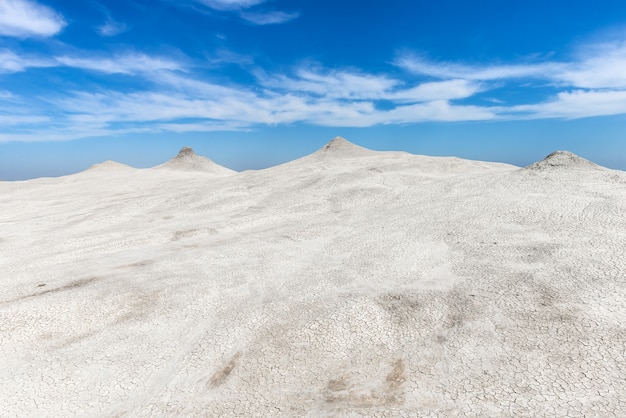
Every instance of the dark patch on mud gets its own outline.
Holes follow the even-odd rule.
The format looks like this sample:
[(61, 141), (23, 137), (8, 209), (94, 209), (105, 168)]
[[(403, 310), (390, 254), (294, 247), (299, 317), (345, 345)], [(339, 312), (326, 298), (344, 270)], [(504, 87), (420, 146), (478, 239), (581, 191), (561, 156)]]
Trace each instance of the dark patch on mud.
[(117, 269), (132, 268), (137, 268), (144, 267), (155, 263), (154, 262), (153, 260), (141, 260), (136, 262), (128, 264), (120, 265), (116, 267)]
[(69, 346), (80, 342), (86, 339), (96, 335), (102, 332), (107, 328), (102, 327), (94, 330), (89, 330), (85, 332), (75, 335), (71, 337), (52, 347), (52, 348), (56, 350), (65, 348)]
[(329, 380), (326, 387), (323, 391), (322, 396), (326, 403), (342, 405), (354, 407), (370, 407), (399, 405), (404, 403), (405, 398), (403, 386), (407, 379), (404, 361), (401, 359), (396, 359), (391, 365), (391, 369), (381, 383), (374, 388), (369, 390), (364, 390), (368, 385), (366, 384), (359, 387), (358, 382), (351, 383), (349, 376), (345, 375)]
[(202, 234), (216, 234), (217, 230), (210, 228), (197, 228), (193, 229), (176, 231), (172, 236), (171, 241), (179, 241), (179, 240), (191, 237)]
[(161, 296), (159, 291), (145, 292), (138, 289), (136, 291), (128, 293), (128, 298), (124, 300), (120, 303), (120, 308), (118, 312), (118, 316), (112, 321), (112, 325), (117, 325), (131, 321), (136, 321), (143, 320), (146, 318), (159, 302)]
[(237, 352), (228, 362), (213, 374), (208, 383), (208, 387), (214, 388), (220, 386), (225, 383), (228, 378), (232, 372), (238, 364), (241, 353)]
[(517, 252), (518, 250), (517, 259), (521, 262), (531, 264), (544, 262), (551, 259), (559, 248), (558, 245), (551, 243), (533, 243), (535, 244), (523, 246), (516, 246)]
[[(74, 344), (79, 343), (84, 340), (100, 334), (116, 326), (133, 321), (145, 320), (156, 304), (159, 297), (158, 292), (145, 293), (135, 288), (135, 290), (127, 293), (128, 297), (123, 299), (118, 302), (118, 309), (113, 310), (111, 315), (105, 322), (96, 327), (93, 323), (89, 323), (89, 329), (74, 335), (67, 335), (67, 333), (60, 334), (58, 337), (67, 337), (52, 347), (54, 349), (62, 349)], [(52, 336), (45, 335), (41, 338), (48, 339), (52, 339)]]
[(544, 283), (536, 283), (533, 287), (533, 294), (538, 311), (543, 315), (544, 319), (555, 322), (560, 323), (572, 321), (576, 320), (577, 309), (573, 306), (567, 306), (564, 302), (562, 296), (554, 289), (550, 286)]
[(405, 365), (402, 359), (397, 359), (392, 365), (392, 369), (386, 377), (385, 387), (386, 401), (388, 403), (401, 403), (404, 401), (404, 397), (400, 390), (402, 386), (406, 381), (407, 377), (406, 376)]
[(24, 297), (24, 298), (31, 297), (40, 296), (45, 294), (61, 292), (75, 289), (83, 287), (97, 280), (97, 277), (91, 277), (89, 278), (81, 279), (73, 281), (63, 286), (57, 288), (49, 289), (36, 293)]
[(478, 315), (479, 311), (477, 303), (474, 297), (471, 297), (470, 294), (458, 288), (455, 288), (447, 294), (446, 301), (447, 310), (444, 322), (445, 326), (450, 329), (463, 327), (464, 323), (474, 320)]
[(343, 391), (349, 388), (344, 378), (339, 378), (337, 379), (331, 379), (328, 383), (327, 388), (329, 391), (336, 392)]
[(377, 298), (376, 302), (380, 306), (390, 315), (393, 321), (401, 325), (412, 322), (422, 307), (422, 302), (418, 295), (410, 294), (390, 293), (388, 294), (384, 294)]
[[(0, 302), (0, 304), (7, 304), (20, 301), (50, 294), (73, 290), (83, 287), (99, 279), (99, 277), (90, 277), (73, 281), (63, 286), (44, 290), (9, 300), (4, 301)], [(44, 287), (45, 284), (42, 285), (38, 285), (38, 287)]]

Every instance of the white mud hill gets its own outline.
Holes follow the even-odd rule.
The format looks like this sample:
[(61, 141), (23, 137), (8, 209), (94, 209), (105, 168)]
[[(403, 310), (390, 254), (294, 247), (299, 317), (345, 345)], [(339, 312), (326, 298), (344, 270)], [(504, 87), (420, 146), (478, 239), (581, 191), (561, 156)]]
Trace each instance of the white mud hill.
[(546, 158), (530, 165), (525, 169), (534, 170), (548, 170), (553, 169), (576, 170), (585, 170), (594, 169), (601, 170), (601, 167), (568, 151), (555, 151), (547, 156)]
[(183, 147), (179, 152), (177, 156), (173, 158), (169, 161), (155, 168), (179, 170), (196, 171), (206, 172), (216, 175), (226, 175), (233, 174), (234, 171), (215, 163), (208, 158), (203, 156), (199, 156), (189, 147)]
[[(428, 417), (576, 416), (623, 417), (626, 411), (626, 173), (597, 167), (571, 154), (558, 153), (529, 168), (451, 158), (437, 158), (394, 152), (373, 152), (336, 138), (320, 151), (290, 163), (263, 170), (229, 174), (226, 170), (134, 169), (110, 164), (68, 177), (0, 183), (0, 416), (56, 416), (338, 417), (387, 416)], [(167, 167), (186, 166), (188, 150)]]

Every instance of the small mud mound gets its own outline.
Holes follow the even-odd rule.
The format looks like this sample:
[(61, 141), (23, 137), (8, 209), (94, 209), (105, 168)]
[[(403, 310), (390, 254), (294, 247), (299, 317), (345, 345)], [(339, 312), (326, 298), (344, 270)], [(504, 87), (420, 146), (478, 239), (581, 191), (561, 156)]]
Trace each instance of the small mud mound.
[(533, 170), (537, 171), (559, 169), (584, 170), (590, 170), (588, 169), (599, 170), (603, 168), (577, 155), (567, 151), (555, 151), (542, 160), (525, 167), (526, 170)]
[(353, 157), (370, 156), (376, 153), (376, 152), (354, 144), (343, 138), (338, 136), (336, 137), (319, 150), (313, 154), (322, 158), (340, 158)]
[(227, 175), (235, 172), (214, 162), (206, 157), (197, 155), (191, 147), (183, 147), (175, 157), (169, 161), (157, 167), (160, 168), (189, 171), (199, 171), (221, 175)]

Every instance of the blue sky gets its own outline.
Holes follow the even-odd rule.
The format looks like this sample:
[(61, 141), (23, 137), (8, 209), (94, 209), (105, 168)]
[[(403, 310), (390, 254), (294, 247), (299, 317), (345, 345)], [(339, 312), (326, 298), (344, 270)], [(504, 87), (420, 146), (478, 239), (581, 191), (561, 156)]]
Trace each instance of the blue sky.
[(312, 152), (339, 134), (360, 145), (379, 150), (405, 150), (417, 154), (448, 155), (526, 165), (557, 149), (567, 149), (606, 166), (626, 170), (626, 1), (528, 0), (349, 1), (299, 0), (127, 0), (123, 1), (69, 0), (0, 0), (0, 179), (9, 180), (61, 175), (82, 170), (95, 163), (111, 159), (141, 168), (162, 163), (186, 145), (224, 165), (238, 170), (271, 166)]

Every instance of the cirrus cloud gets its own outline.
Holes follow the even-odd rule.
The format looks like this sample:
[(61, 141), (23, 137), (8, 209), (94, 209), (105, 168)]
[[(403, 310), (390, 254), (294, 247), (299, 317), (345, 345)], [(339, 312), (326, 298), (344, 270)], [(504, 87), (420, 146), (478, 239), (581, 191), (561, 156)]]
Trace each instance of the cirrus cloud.
[(268, 0), (196, 0), (200, 3), (211, 8), (218, 10), (237, 10), (249, 8), (253, 6), (258, 5), (267, 1)]
[(490, 81), (520, 79), (531, 79), (548, 81), (560, 85), (582, 88), (626, 88), (626, 41), (617, 41), (587, 45), (579, 49), (572, 60), (566, 61), (531, 62), (527, 63), (503, 65), (492, 64), (482, 65), (471, 65), (462, 63), (440, 62), (430, 60), (422, 56), (410, 53), (401, 54), (395, 61), (395, 65), (413, 74), (423, 75), (441, 79), (461, 79), (481, 81)]
[(264, 25), (281, 24), (295, 19), (299, 17), (299, 13), (295, 12), (290, 13), (281, 11), (273, 11), (271, 12), (243, 12), (239, 15), (245, 20), (256, 25)]
[[(326, 68), (320, 65), (303, 65), (284, 72), (271, 72), (255, 66), (253, 60), (247, 58), (245, 67), (253, 80), (243, 83), (227, 78), (211, 78), (215, 65), (209, 56), (205, 62), (197, 62), (188, 57), (155, 56), (133, 52), (92, 55), (77, 52), (49, 57), (20, 55), (10, 50), (0, 50), (0, 73), (26, 72), (31, 68), (66, 67), (89, 73), (92, 90), (56, 91), (41, 99), (18, 95), (6, 87), (0, 95), (0, 112), (7, 127), (0, 140), (26, 140), (31, 134), (32, 140), (73, 139), (78, 136), (113, 135), (131, 132), (245, 130), (264, 125), (270, 126), (300, 123), (324, 126), (365, 127), (377, 125), (408, 124), (432, 121), (439, 122), (556, 118), (567, 119), (626, 114), (626, 43), (613, 42), (585, 49), (569, 61), (550, 61), (504, 65), (434, 62), (406, 54), (395, 61), (407, 72), (372, 73), (356, 68)], [(512, 102), (507, 93), (522, 89), (536, 88), (538, 93), (525, 103)], [(141, 89), (125, 90), (128, 80), (141, 81)], [(118, 85), (107, 83), (113, 79), (123, 81)]]

